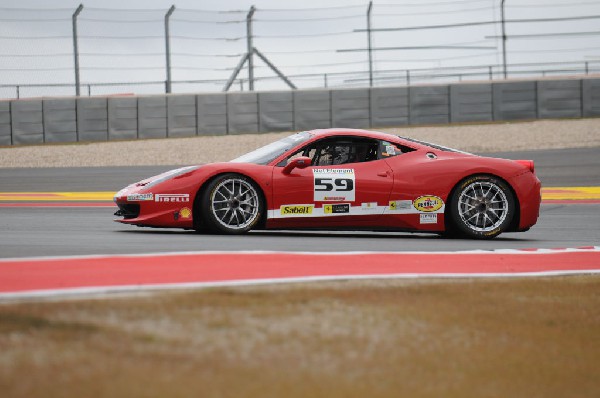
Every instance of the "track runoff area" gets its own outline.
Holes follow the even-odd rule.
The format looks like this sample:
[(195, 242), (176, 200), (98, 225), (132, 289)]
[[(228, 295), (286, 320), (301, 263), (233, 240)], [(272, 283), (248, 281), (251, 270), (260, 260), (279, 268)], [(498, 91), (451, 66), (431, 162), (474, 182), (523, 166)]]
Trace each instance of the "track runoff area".
[[(152, 254), (102, 255), (0, 259), (0, 299), (25, 299), (168, 289), (247, 285), (256, 284), (351, 279), (438, 277), (499, 277), (565, 275), (585, 273), (600, 273), (600, 246), (569, 248), (442, 252), (348, 252), (328, 253), (263, 251), (158, 253)], [(0, 207), (113, 207), (112, 192), (0, 192)], [(551, 187), (542, 189), (542, 203), (600, 205), (600, 187)]]

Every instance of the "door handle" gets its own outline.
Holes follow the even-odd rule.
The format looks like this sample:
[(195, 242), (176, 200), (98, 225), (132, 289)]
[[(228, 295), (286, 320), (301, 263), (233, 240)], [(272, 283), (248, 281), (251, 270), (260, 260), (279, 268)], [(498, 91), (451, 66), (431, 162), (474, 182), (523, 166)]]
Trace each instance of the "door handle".
[(387, 171), (383, 172), (379, 172), (378, 171), (377, 176), (383, 177), (387, 177), (389, 176), (389, 172)]

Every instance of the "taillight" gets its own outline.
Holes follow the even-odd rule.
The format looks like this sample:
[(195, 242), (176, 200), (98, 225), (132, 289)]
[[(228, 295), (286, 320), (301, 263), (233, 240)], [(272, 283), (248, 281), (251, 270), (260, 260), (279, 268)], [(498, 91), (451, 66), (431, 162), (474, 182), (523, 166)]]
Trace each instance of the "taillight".
[(532, 173), (535, 173), (534, 161), (532, 160), (516, 160), (516, 162), (524, 166), (529, 169)]

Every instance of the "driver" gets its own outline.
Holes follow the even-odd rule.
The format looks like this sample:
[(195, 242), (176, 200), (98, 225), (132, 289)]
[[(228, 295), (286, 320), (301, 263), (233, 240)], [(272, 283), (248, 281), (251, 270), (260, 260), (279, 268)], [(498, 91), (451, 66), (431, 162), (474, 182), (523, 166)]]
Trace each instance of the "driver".
[(348, 163), (352, 160), (350, 158), (351, 156), (350, 146), (348, 145), (340, 146), (342, 145), (336, 145), (333, 149), (333, 160), (332, 164), (334, 165), (338, 165)]

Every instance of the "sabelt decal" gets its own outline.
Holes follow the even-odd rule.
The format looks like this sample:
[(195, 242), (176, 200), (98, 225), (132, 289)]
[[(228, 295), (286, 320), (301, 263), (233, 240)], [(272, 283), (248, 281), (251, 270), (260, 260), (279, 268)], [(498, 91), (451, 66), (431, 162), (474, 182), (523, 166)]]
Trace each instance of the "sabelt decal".
[(437, 224), (437, 213), (421, 213), (420, 216), (420, 224)]
[(311, 215), (313, 211), (314, 205), (282, 205), (280, 208), (280, 214), (283, 216), (292, 216)]
[(155, 197), (155, 201), (158, 202), (189, 202), (189, 194), (156, 194)]
[(148, 193), (144, 194), (132, 194), (127, 196), (127, 200), (130, 201), (149, 201), (153, 200), (153, 193)]
[(350, 212), (350, 204), (334, 204), (330, 205), (324, 205), (323, 207), (325, 215), (326, 214), (341, 214), (346, 213), (346, 214)]
[(414, 200), (413, 204), (416, 209), (423, 212), (434, 212), (442, 208), (444, 204), (443, 200), (436, 196), (426, 195), (418, 198)]
[(182, 219), (189, 219), (191, 216), (192, 212), (189, 208), (185, 207), (179, 211), (179, 214)]
[(314, 185), (314, 201), (354, 201), (356, 188), (355, 183), (355, 174), (354, 169), (339, 169), (328, 168), (324, 169), (313, 169)]
[(405, 210), (412, 209), (412, 205), (413, 205), (412, 201), (408, 200), (397, 200), (393, 201), (389, 201), (389, 208), (391, 211), (400, 210)]

